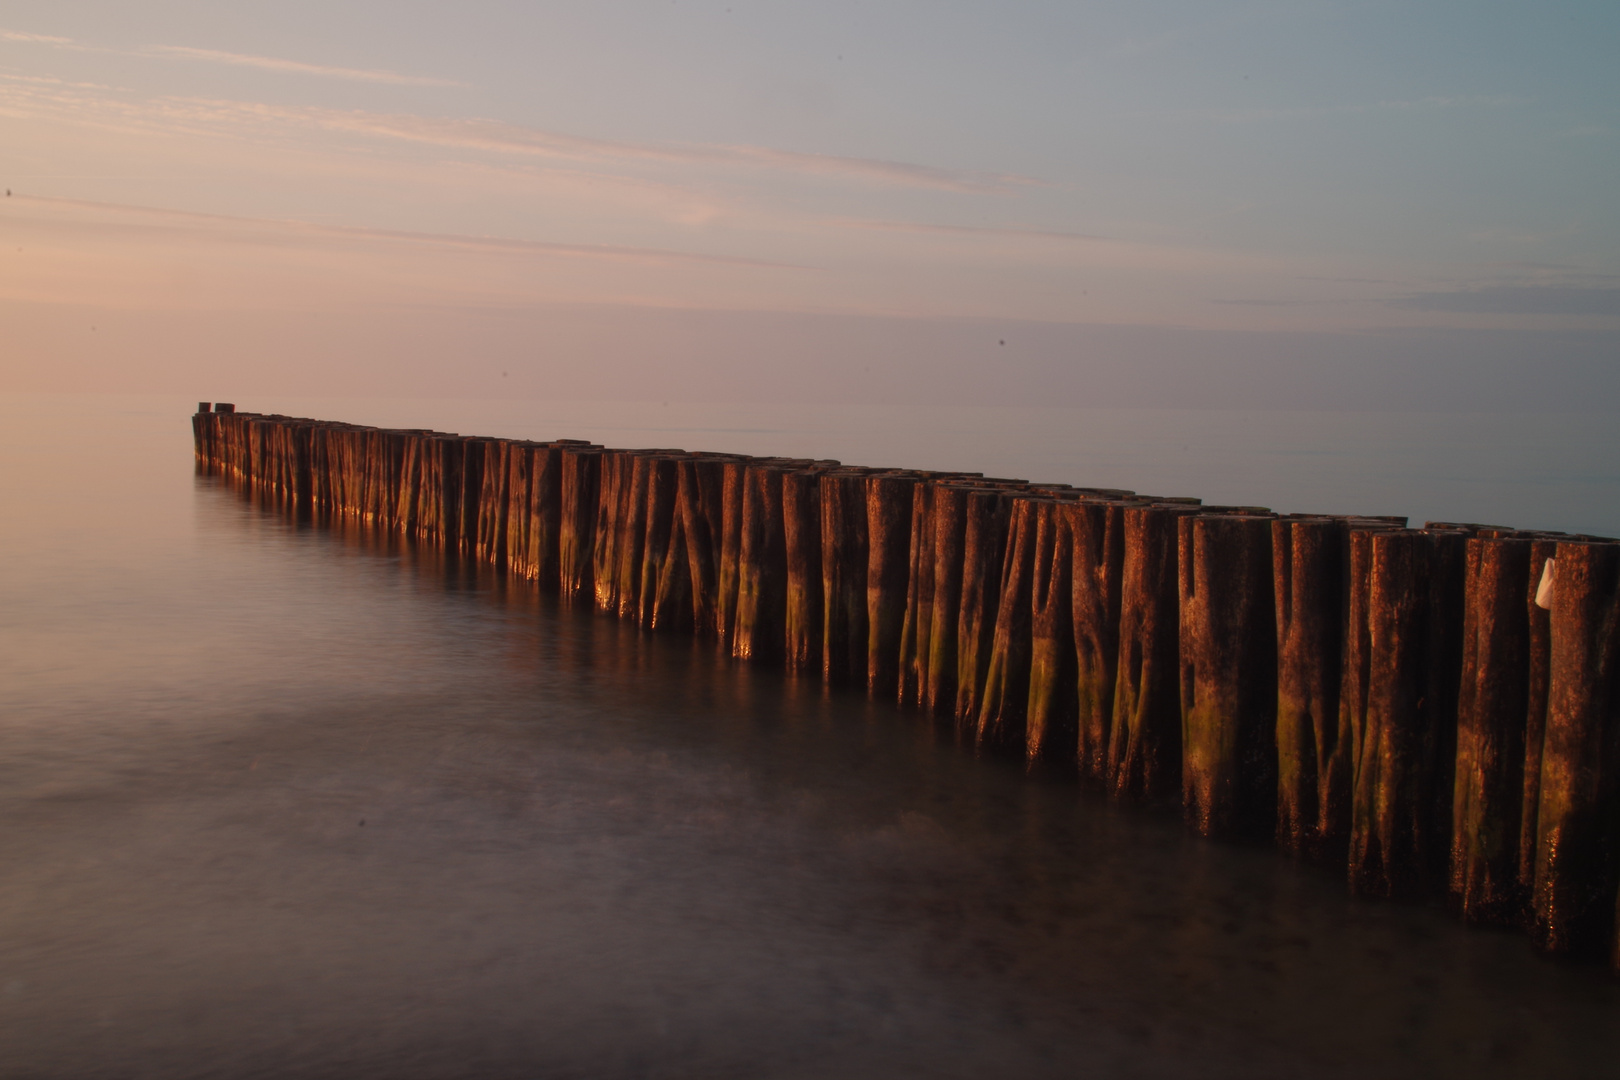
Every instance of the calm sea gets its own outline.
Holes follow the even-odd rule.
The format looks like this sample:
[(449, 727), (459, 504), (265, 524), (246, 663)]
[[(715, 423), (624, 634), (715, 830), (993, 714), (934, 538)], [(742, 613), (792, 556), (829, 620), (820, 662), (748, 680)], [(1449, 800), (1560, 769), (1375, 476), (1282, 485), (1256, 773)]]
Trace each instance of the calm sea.
[[(188, 400), (5, 397), (0, 411), (0, 1077), (1067, 1077), (1604, 1076), (1620, 1067), (1620, 982), (1600, 969), (1542, 959), (1518, 935), (1465, 930), (1431, 907), (1349, 901), (1337, 876), (1263, 850), (1199, 842), (1168, 817), (1115, 810), (1062, 780), (962, 752), (913, 714), (719, 659), (704, 642), (645, 636), (427, 550), (288, 520), (192, 473)], [(1340, 510), (1620, 533), (1620, 435), (1606, 417), (1099, 412), (1052, 410), (803, 410), (732, 406), (242, 400), (241, 407), (486, 434), (836, 457), (855, 463), (957, 468), (1303, 510)]]

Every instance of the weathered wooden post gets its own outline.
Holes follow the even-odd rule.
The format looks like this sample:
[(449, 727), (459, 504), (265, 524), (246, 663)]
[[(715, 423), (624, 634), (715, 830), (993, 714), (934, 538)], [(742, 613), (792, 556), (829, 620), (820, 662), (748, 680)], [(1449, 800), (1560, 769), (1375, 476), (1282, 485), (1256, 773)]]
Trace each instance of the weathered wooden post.
[(1008, 537), (997, 604), (997, 611), (976, 734), (977, 745), (1001, 750), (1024, 749), (1030, 684), (1032, 601), (1040, 497), (1021, 494), (1012, 498)]
[(821, 479), (827, 469), (792, 469), (782, 475), (782, 490), (786, 584), (784, 616), (784, 659), (788, 670), (797, 673), (822, 671), (824, 648), (821, 495)]
[(746, 466), (743, 485), (739, 551), (737, 604), (731, 651), (736, 659), (774, 661), (782, 658), (784, 646), (784, 614), (786, 598), (786, 564), (782, 493), (784, 466), (756, 463)]
[(558, 546), (558, 569), (559, 593), (565, 603), (588, 603), (594, 598), (595, 528), (599, 513), (600, 487), (605, 451), (599, 447), (566, 447), (561, 452), (561, 477)]
[(976, 488), (969, 492), (965, 507), (963, 539), (963, 565), (960, 610), (958, 621), (956, 687), (954, 717), (959, 737), (970, 742), (976, 739), (996, 625), (1010, 513), (1010, 493), (999, 489)]
[[(471, 556), (476, 554), (479, 535), (481, 512), (484, 502), (485, 460), (492, 453), (496, 452), (495, 440), (470, 436), (464, 440), (463, 479), (460, 537), (458, 555)], [(384, 482), (378, 476), (373, 479), (373, 491), (381, 488)], [(379, 506), (381, 499), (374, 495), (371, 504), (374, 508)]]
[(1025, 726), (1025, 758), (1031, 762), (1044, 759), (1075, 764), (1078, 744), (1077, 662), (1073, 620), (1075, 545), (1072, 529), (1071, 509), (1078, 503), (1071, 501), (1043, 500), (1035, 503), (1035, 535), (1031, 583), (1030, 656), (1028, 699)]
[(747, 486), (747, 471), (753, 459), (742, 458), (724, 463), (722, 475), (722, 526), (720, 544), (719, 594), (716, 606), (718, 635), (729, 652), (734, 645), (734, 634), (739, 593), (744, 493)]
[(1115, 798), (1167, 802), (1180, 797), (1183, 771), (1180, 667), (1179, 562), (1179, 519), (1198, 512), (1197, 507), (1182, 505), (1146, 505), (1125, 507), (1117, 674), (1112, 728), (1109, 738), (1109, 789)]
[[(403, 537), (416, 538), (421, 535), (424, 512), (424, 476), (430, 433), (417, 430), (401, 432), (402, 447), (398, 530)], [(316, 471), (313, 464), (314, 448), (312, 438), (312, 480)]]
[(1527, 666), (1524, 781), (1520, 824), (1518, 885), (1527, 903), (1534, 889), (1540, 793), (1541, 767), (1550, 676), (1550, 598), (1545, 607), (1537, 600), (1544, 578), (1551, 581), (1557, 544), (1568, 537), (1563, 534), (1537, 533), (1531, 539), (1530, 565), (1524, 596), (1527, 619)]
[(483, 452), (477, 515), (475, 554), (479, 560), (504, 569), (506, 557), (506, 536), (510, 510), (510, 459), (512, 444), (506, 440), (481, 440)]
[(933, 619), (932, 612), (935, 577), (932, 503), (937, 482), (930, 478), (915, 484), (912, 496), (908, 582), (901, 636), (898, 681), (898, 698), (901, 705), (923, 706), (926, 699), (926, 687)]
[[(315, 467), (319, 468), (320, 478), (317, 484), (317, 503), (323, 514), (335, 518), (344, 514), (342, 499), (342, 464), (346, 424), (331, 423), (324, 425), (317, 434), (315, 442)], [(431, 469), (431, 487), (424, 497), (432, 506), (421, 511), (433, 515), (432, 520), (437, 521), (440, 497), (438, 435), (434, 434), (424, 452), (428, 458), (427, 468)], [(441, 542), (435, 533), (434, 543)]]
[(950, 716), (955, 705), (957, 668), (957, 637), (961, 607), (964, 555), (963, 547), (966, 509), (971, 481), (936, 483), (931, 496), (931, 520), (933, 585), (926, 659), (920, 691), (923, 706), (934, 716)]
[(824, 681), (830, 684), (865, 682), (869, 633), (867, 597), (867, 574), (869, 563), (866, 488), (869, 470), (845, 467), (818, 476), (821, 531), (821, 572), (823, 619), (822, 669)]
[[(525, 440), (512, 442), (508, 454), (508, 472), (506, 483), (509, 498), (505, 544), (508, 572), (531, 581), (537, 580), (536, 528), (538, 521), (534, 500), (536, 493), (536, 473), (543, 465), (545, 456), (554, 452), (551, 447)], [(407, 460), (412, 455), (407, 447)]]
[(1273, 570), (1278, 663), (1276, 742), (1278, 761), (1276, 840), (1285, 850), (1310, 855), (1343, 854), (1349, 823), (1350, 739), (1339, 707), (1348, 590), (1349, 524), (1342, 519), (1327, 517), (1287, 517), (1272, 522)]
[(1276, 738), (1277, 675), (1275, 613), (1272, 597), (1271, 518), (1244, 514), (1187, 515), (1179, 521), (1180, 649), (1184, 817), (1192, 827), (1205, 836), (1261, 835), (1274, 833), (1277, 791)]
[(597, 500), (592, 561), (595, 606), (599, 611), (616, 614), (618, 609), (618, 575), (619, 551), (623, 538), (622, 519), (630, 481), (631, 465), (627, 450), (607, 449), (602, 454), (599, 496)]
[[(373, 449), (373, 433), (371, 429), (355, 427), (346, 430), (345, 491), (344, 508), (346, 515), (361, 523), (369, 523), (375, 520), (378, 487)], [(459, 545), (465, 535), (464, 507), (459, 504), (450, 509), (456, 520), (456, 528), (452, 534)], [(462, 452), (459, 458), (464, 472), (457, 479), (456, 491), (463, 494), (466, 490), (467, 440), (458, 438)]]
[(615, 603), (610, 612), (625, 620), (638, 622), (641, 594), (640, 583), (647, 536), (647, 499), (652, 456), (648, 451), (625, 451), (625, 464), (621, 466), (622, 483), (618, 493), (620, 503), (615, 522), (618, 535), (615, 543), (614, 586), (613, 591)]
[(525, 531), (525, 559), (531, 579), (537, 581), (543, 591), (554, 592), (560, 589), (560, 553), (562, 530), (562, 497), (563, 455), (568, 446), (553, 443), (533, 446), (528, 467), (529, 492), (528, 503), (530, 520)]
[(1353, 780), (1348, 882), (1355, 893), (1384, 896), (1415, 893), (1443, 875), (1449, 838), (1456, 721), (1456, 690), (1460, 680), (1462, 601), (1465, 533), (1443, 531), (1389, 530), (1370, 532), (1366, 588), (1366, 682), (1360, 717), (1352, 710)]
[(1082, 780), (1106, 785), (1109, 777), (1109, 759), (1118, 668), (1124, 556), (1124, 515), (1127, 508), (1137, 504), (1108, 497), (1094, 498), (1063, 504), (1068, 521), (1071, 571), (1070, 620), (1074, 655), (1073, 678), (1076, 718), (1075, 760)]
[(293, 457), (291, 464), (291, 493), (295, 506), (302, 512), (311, 512), (313, 508), (314, 486), (313, 461), (313, 444), (316, 425), (312, 422), (302, 421), (290, 427), (291, 449)]
[(198, 466), (202, 471), (206, 471), (209, 458), (208, 443), (208, 434), (205, 423), (205, 415), (209, 413), (209, 402), (200, 402), (198, 410), (191, 419), (194, 441), (194, 456)]
[[(342, 462), (345, 425), (337, 423), (323, 424), (316, 434), (314, 445), (314, 466), (320, 474), (316, 484), (316, 502), (323, 514), (333, 517), (341, 516), (343, 509), (341, 500), (342, 488)], [(430, 443), (428, 450), (432, 467), (437, 469), (437, 444)], [(438, 500), (437, 471), (433, 475), (432, 499)]]
[(379, 492), (376, 525), (387, 532), (398, 532), (402, 518), (403, 492), (402, 488), (405, 441), (404, 432), (379, 429), (373, 435), (373, 452), (376, 458)]
[(692, 620), (697, 633), (713, 636), (722, 635), (723, 629), (719, 624), (719, 593), (720, 549), (724, 528), (724, 510), (723, 499), (725, 458), (715, 455), (694, 455), (680, 460), (679, 467), (678, 505), (682, 536), (688, 560), (688, 571), (693, 605)]
[(1531, 920), (1532, 937), (1541, 949), (1556, 952), (1583, 951), (1604, 945), (1615, 924), (1617, 745), (1620, 732), (1620, 616), (1620, 544), (1567, 541), (1557, 545), (1551, 585), (1549, 690), (1542, 754)]
[[(350, 455), (349, 463), (348, 512), (358, 522), (368, 525), (377, 523), (381, 500), (381, 482), (375, 428), (354, 428), (349, 433)], [(466, 474), (467, 448), (463, 447), (464, 473), (460, 480), (461, 490), (465, 493), (468, 487), (468, 478)], [(456, 507), (460, 528), (465, 529), (464, 507)], [(466, 532), (458, 530), (457, 537), (466, 537)]]
[[(335, 495), (334, 510), (340, 517), (362, 519), (365, 507), (365, 454), (364, 432), (355, 426), (345, 425), (337, 434), (336, 446), (338, 467), (334, 489)], [(458, 473), (454, 480), (453, 489), (459, 499), (461, 484), (459, 472), (461, 465), (461, 440), (456, 438), (457, 449), (454, 460)], [(456, 519), (459, 524), (459, 513), (455, 507), (447, 507), (446, 511), (457, 515)], [(448, 535), (454, 537), (452, 530)]]
[(871, 474), (867, 479), (867, 528), (868, 550), (867, 587), (868, 626), (867, 685), (871, 696), (893, 698), (897, 696), (901, 638), (904, 624), (909, 571), (911, 507), (917, 479), (912, 475), (896, 471)]
[(1523, 909), (1518, 880), (1518, 846), (1524, 783), (1524, 743), (1528, 697), (1529, 626), (1524, 599), (1532, 543), (1527, 539), (1475, 537), (1467, 540), (1462, 670), (1459, 690), (1450, 865), (1450, 897), (1467, 922), (1513, 922)]
[[(447, 552), (457, 551), (461, 539), (464, 460), (467, 442), (457, 436), (444, 436), (436, 439), (435, 465), (439, 480), (436, 500), (439, 523), (438, 538)], [(352, 514), (356, 503), (357, 476), (352, 466), (355, 442), (352, 431), (345, 431), (342, 476), (338, 508)]]
[(638, 585), (637, 622), (643, 629), (690, 629), (692, 610), (688, 561), (684, 549), (684, 536), (678, 524), (678, 492), (681, 455), (667, 452), (646, 456), (645, 531)]

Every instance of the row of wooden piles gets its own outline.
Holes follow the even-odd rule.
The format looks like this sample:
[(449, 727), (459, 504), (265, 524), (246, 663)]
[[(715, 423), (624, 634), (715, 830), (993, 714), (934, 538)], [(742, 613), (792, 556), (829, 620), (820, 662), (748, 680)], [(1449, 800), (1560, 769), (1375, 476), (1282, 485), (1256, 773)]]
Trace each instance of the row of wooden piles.
[(1121, 801), (1179, 804), (1189, 826), (1210, 837), (1269, 836), (1289, 852), (1344, 864), (1352, 891), (1375, 896), (1445, 895), (1466, 920), (1524, 926), (1543, 950), (1607, 953), (1618, 964), (1616, 879), (1620, 876), (1620, 545), (1612, 540), (1448, 522), (1407, 529), (1405, 519), (1293, 514), (969, 474), (853, 467), (830, 461), (479, 438), (251, 414), (205, 403), (193, 420), (201, 467), (320, 514), (344, 515), (484, 561), (644, 628), (708, 635), (735, 658), (774, 663), (938, 716), (971, 745), (1068, 768)]

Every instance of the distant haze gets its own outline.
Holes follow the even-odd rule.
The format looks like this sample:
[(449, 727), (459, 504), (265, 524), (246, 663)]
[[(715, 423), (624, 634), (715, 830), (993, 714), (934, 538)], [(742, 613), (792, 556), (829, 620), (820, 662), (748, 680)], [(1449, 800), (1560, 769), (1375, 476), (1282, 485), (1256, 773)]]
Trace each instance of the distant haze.
[(0, 229), (0, 390), (898, 402), (1253, 408), (1612, 410), (1620, 400), (1620, 11), (1614, 4), (1047, 3), (766, 5), (682, 0), (617, 5), (290, 3), (251, 12), (193, 3), (18, 3), (0, 16)]

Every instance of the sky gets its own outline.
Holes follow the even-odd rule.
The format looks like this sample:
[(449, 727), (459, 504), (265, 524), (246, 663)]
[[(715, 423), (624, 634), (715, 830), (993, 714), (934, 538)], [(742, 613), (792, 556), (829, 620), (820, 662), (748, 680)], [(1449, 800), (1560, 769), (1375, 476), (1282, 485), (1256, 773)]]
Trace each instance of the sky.
[(204, 396), (296, 393), (1209, 406), (1614, 409), (1620, 400), (1620, 4), (1597, 2), (880, 3), (651, 0), (645, 3), (185, 2), (9, 0), (0, 18), (0, 364), (0, 390), (167, 392)]

